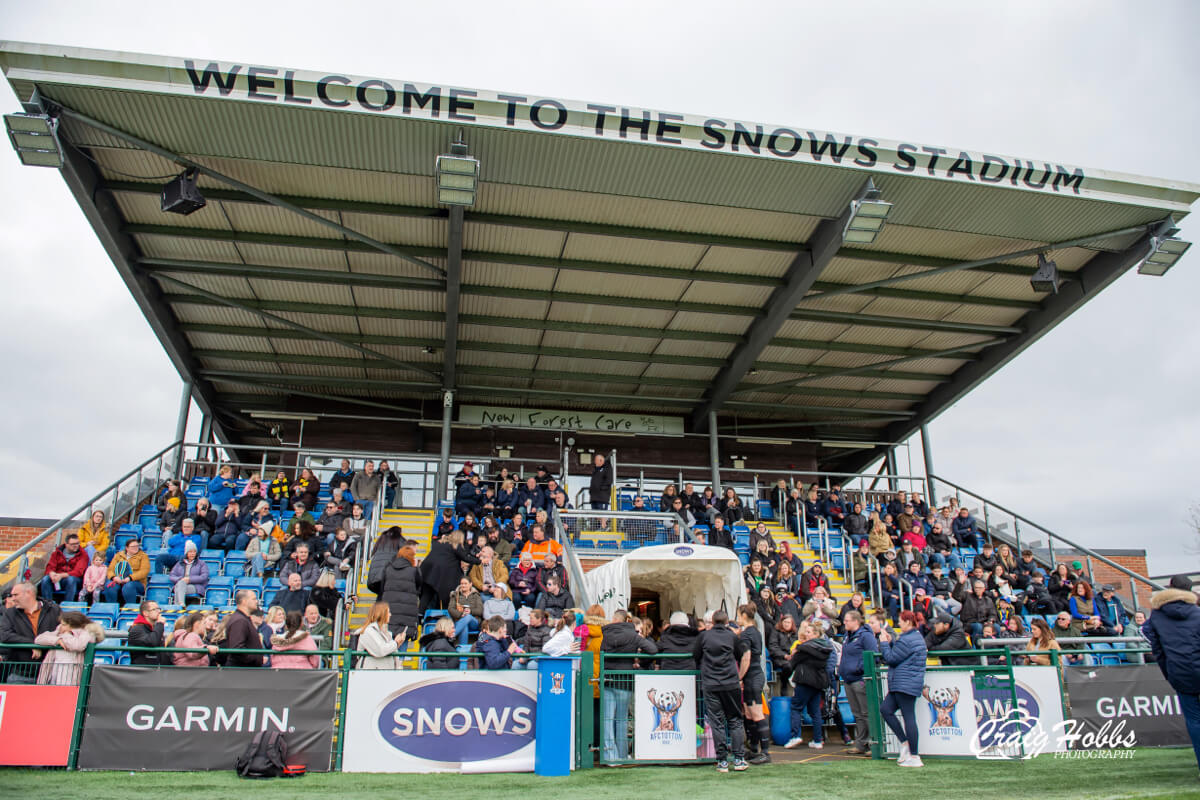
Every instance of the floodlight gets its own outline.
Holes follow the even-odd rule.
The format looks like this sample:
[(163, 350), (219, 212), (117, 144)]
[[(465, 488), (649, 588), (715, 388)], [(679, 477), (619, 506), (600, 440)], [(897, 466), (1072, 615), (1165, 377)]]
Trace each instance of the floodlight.
[(22, 163), (31, 166), (59, 168), (64, 164), (57, 134), (58, 120), (46, 114), (22, 113), (4, 115), (6, 128), (12, 145)]
[(1184, 241), (1174, 237), (1157, 237), (1153, 240), (1151, 252), (1138, 268), (1139, 274), (1155, 276), (1162, 276), (1169, 270), (1190, 247), (1192, 243)]
[(882, 200), (880, 191), (870, 184), (862, 196), (851, 202), (851, 216), (843, 233), (844, 243), (867, 244), (872, 243), (884, 226), (892, 208), (892, 204)]
[(481, 162), (467, 154), (467, 148), (460, 131), (450, 153), (437, 156), (435, 163), (435, 174), (437, 185), (437, 199), (440, 204), (449, 205), (469, 206), (474, 204)]

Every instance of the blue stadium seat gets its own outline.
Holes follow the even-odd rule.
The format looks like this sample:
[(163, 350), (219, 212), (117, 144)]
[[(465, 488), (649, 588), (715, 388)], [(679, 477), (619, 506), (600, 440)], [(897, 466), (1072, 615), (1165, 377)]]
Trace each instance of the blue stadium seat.
[(161, 548), (163, 537), (161, 533), (144, 533), (141, 538), (142, 549), (148, 552), (157, 551)]
[(134, 526), (123, 526), (114, 537), (114, 545), (118, 552), (124, 549), (127, 542), (140, 536), (142, 530)]
[(745, 551), (738, 551), (737, 554), (740, 561), (743, 567), (747, 566), (749, 562), (749, 553)]
[(264, 585), (264, 591), (270, 593), (278, 590), (283, 587), (281, 580), (277, 577), (266, 578)]
[(610, 539), (606, 539), (597, 541), (597, 549), (602, 549), (615, 550), (620, 549), (620, 545), (616, 540)]
[(149, 577), (149, 581), (148, 586), (151, 587), (158, 585), (170, 587), (173, 585), (170, 579), (169, 575), (158, 573), (160, 574), (151, 574)]
[(235, 591), (248, 590), (255, 591), (257, 595), (261, 598), (263, 593), (264, 585), (263, 579), (256, 577), (242, 577), (236, 579), (235, 586)]
[(169, 602), (172, 598), (172, 590), (170, 586), (161, 584), (148, 587), (145, 596), (146, 600), (158, 603), (161, 605)]
[(830, 566), (834, 569), (843, 572), (846, 568), (846, 561), (844, 553), (839, 550), (833, 550), (829, 555)]
[(207, 496), (207, 484), (198, 485), (194, 483), (185, 490), (185, 496), (189, 499), (198, 499)]
[(116, 664), (117, 658), (117, 652), (108, 650), (94, 650), (93, 663), (99, 665), (112, 665)]
[(135, 611), (131, 612), (123, 609), (117, 616), (115, 624), (116, 628), (123, 631), (127, 631), (130, 626), (137, 617), (139, 612)]
[[(468, 644), (466, 645), (457, 645), (456, 651), (460, 653), (467, 653), (472, 652), (472, 645)], [(468, 670), (468, 663), (469, 659), (464, 658), (460, 660), (460, 670)]]
[(131, 665), (131, 658), (129, 652), (120, 652), (117, 658), (116, 665), (127, 666)]
[(424, 612), (423, 621), (435, 620), (440, 617), (448, 615), (448, 611), (444, 609), (428, 609)]
[(806, 532), (806, 541), (808, 548), (816, 552), (821, 552), (822, 541), (819, 533), (810, 530)]
[(245, 551), (230, 551), (224, 558), (222, 569), (223, 576), (239, 578), (247, 573), (247, 568), (245, 555)]
[(339, 593), (345, 594), (347, 583), (346, 579), (336, 579), (335, 582), (335, 587)]
[(774, 520), (774, 509), (769, 500), (759, 499), (756, 503), (756, 508), (758, 519), (763, 520)]
[(210, 579), (204, 598), (205, 603), (219, 606), (226, 605), (231, 602), (235, 585), (235, 578), (227, 577), (214, 577)]

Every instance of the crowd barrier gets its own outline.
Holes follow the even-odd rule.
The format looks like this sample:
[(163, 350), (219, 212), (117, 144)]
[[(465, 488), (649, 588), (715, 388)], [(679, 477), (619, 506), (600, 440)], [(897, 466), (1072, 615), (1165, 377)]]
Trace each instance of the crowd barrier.
[[(230, 667), (120, 666), (94, 662), (95, 644), (68, 663), (46, 664), (47, 646), (3, 644), (0, 653), (0, 765), (160, 771), (229, 769), (257, 732), (279, 730), (287, 737), (291, 761), (311, 771), (384, 772), (531, 772), (557, 774), (601, 764), (680, 764), (712, 762), (714, 732), (706, 728), (697, 671), (670, 668), (682, 655), (638, 656), (633, 668), (611, 666), (625, 654), (599, 654), (595, 681), (591, 654), (561, 659), (535, 656), (517, 670), (423, 670), (424, 660), (447, 653), (401, 652), (398, 670), (356, 669), (361, 652), (324, 650), (302, 653), (321, 658), (322, 668), (298, 670)], [(1030, 666), (1017, 662), (1026, 655), (989, 652), (997, 663), (929, 666), (917, 710), (922, 755), (1018, 759), (1043, 753), (1128, 746), (1186, 746), (1189, 742), (1177, 698), (1155, 665), (1069, 666), (1050, 650), (1051, 666)], [(865, 663), (873, 757), (882, 758), (898, 752), (898, 741), (883, 724), (879, 709), (886, 693), (886, 666), (870, 653)], [(131, 653), (208, 653), (199, 649), (119, 647)], [(979, 658), (979, 650), (937, 654), (941, 657)], [(476, 653), (455, 653), (464, 662), (482, 657)], [(273, 650), (239, 652), (277, 655)]]

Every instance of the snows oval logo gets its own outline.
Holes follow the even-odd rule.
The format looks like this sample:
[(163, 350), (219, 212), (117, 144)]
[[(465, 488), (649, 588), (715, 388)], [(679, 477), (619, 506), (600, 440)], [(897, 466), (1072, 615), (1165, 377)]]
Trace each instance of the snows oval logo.
[(683, 545), (674, 547), (673, 553), (677, 556), (684, 557), (691, 556), (694, 552), (693, 548)]
[(378, 718), (378, 729), (385, 742), (409, 756), (443, 762), (474, 762), (506, 756), (534, 742), (535, 700), (530, 694), (517, 688), (489, 682), (462, 680), (452, 680), (417, 684), (406, 687), (386, 698), (381, 705)]

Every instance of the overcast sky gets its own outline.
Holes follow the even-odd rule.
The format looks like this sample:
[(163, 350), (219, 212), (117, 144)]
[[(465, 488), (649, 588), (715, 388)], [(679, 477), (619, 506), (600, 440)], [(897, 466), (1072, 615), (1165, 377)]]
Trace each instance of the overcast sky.
[[(1200, 6), (1193, 2), (1009, 2), (998, 4), (861, 2), (776, 4), (761, 7), (705, 2), (460, 2), (448, 4), (292, 2), (268, 11), (160, 3), (0, 3), (0, 36), (9, 39), (208, 59), (224, 59), (529, 93), (739, 118), (1027, 156), (1125, 172), (1200, 183), (1200, 154), (1197, 150)], [(1148, 547), (1154, 572), (1200, 567), (1186, 521), (1188, 505), (1200, 499), (1191, 457), (1200, 444), (1197, 302), (1200, 298), (1199, 246), (1163, 280), (1128, 274), (930, 426), (937, 471), (1087, 545)], [(0, 155), (0, 243), (7, 301), (0, 322), (0, 362), (7, 377), (0, 426), (0, 516), (58, 517), (173, 437), (181, 383), (55, 170), (21, 168), (6, 147)], [(0, 92), (4, 111), (19, 110), (5, 82)], [(1200, 222), (1184, 221), (1184, 239), (1200, 238)]]

